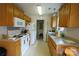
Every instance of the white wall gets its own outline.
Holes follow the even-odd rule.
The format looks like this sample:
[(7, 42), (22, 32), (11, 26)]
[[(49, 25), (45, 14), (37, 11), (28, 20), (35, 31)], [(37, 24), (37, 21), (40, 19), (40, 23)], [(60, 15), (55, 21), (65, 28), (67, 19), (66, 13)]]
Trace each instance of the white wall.
[(51, 27), (47, 25), (51, 24), (49, 23), (51, 22), (48, 23), (49, 20), (50, 22), (50, 16), (48, 14), (46, 17), (45, 15), (44, 21), (45, 19), (44, 26), (44, 41), (47, 41), (47, 37), (48, 27)]
[[(30, 16), (31, 18), (31, 23), (30, 24), (34, 23), (34, 30), (30, 32), (32, 32), (32, 34), (31, 38), (32, 40), (31, 44), (34, 44), (35, 40), (36, 42), (36, 16)], [(32, 36), (33, 38), (35, 39), (32, 39)], [(35, 37), (34, 37), (34, 36), (35, 36)]]
[(42, 40), (46, 41), (47, 39), (47, 32), (48, 28), (47, 30), (48, 24), (49, 19), (50, 21), (50, 17), (47, 15), (46, 15), (42, 17), (37, 16), (33, 15), (35, 16), (31, 16), (31, 19), (34, 24), (35, 22), (35, 26), (36, 30), (35, 30), (37, 33), (37, 20), (44, 20), (44, 32), (43, 30), (44, 35), (44, 39)]
[(65, 32), (64, 30), (65, 36), (67, 36), (75, 39), (79, 39), (79, 28), (65, 28)]

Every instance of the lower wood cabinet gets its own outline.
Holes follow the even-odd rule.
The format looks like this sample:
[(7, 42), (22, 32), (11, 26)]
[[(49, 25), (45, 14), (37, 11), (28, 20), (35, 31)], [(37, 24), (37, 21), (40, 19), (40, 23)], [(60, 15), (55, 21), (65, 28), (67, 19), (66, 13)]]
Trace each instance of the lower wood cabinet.
[(56, 56), (57, 54), (57, 50), (56, 52), (57, 49), (54, 43), (50, 37), (48, 37), (48, 45), (51, 56)]
[[(51, 56), (69, 56), (69, 55), (66, 55), (65, 51), (67, 48), (73, 48), (73, 49), (70, 50), (70, 51), (74, 49), (74, 51), (76, 51), (76, 52), (72, 52), (76, 54), (74, 56), (78, 56), (79, 55), (79, 53), (76, 53), (78, 51), (79, 52), (79, 45), (75, 43), (75, 44), (74, 43), (72, 44), (72, 43), (69, 43), (69, 44), (68, 43), (64, 43), (64, 44), (56, 44), (56, 42), (53, 41), (53, 38), (51, 38), (50, 36), (48, 36), (48, 47), (49, 47), (49, 52), (50, 52)], [(72, 54), (70, 54), (68, 51), (67, 54), (70, 54), (70, 56), (72, 56)], [(75, 49), (74, 48), (75, 48)]]
[(49, 51), (52, 57), (53, 56), (59, 56), (63, 55), (63, 51), (61, 50), (63, 49), (62, 46), (64, 45), (57, 45), (49, 35), (48, 37), (48, 43)]
[(20, 44), (20, 40), (15, 41), (3, 39), (4, 40), (0, 40), (0, 47), (2, 47), (6, 49), (7, 51), (7, 56), (20, 56), (21, 54), (20, 50), (21, 51), (20, 49), (22, 48), (20, 47), (21, 45)]

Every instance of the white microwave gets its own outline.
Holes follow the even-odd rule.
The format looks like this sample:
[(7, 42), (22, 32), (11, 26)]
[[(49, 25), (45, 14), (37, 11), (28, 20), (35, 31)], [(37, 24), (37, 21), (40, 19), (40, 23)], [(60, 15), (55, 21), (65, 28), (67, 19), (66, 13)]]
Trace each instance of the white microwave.
[(14, 27), (25, 27), (25, 20), (15, 17), (14, 18)]

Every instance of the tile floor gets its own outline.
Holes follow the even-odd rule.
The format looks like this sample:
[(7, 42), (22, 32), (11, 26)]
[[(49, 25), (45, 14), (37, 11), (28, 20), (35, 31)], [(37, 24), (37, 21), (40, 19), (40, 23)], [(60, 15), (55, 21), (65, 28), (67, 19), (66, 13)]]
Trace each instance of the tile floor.
[(45, 42), (42, 40), (37, 40), (35, 44), (31, 46), (30, 47), (28, 51), (23, 55), (25, 56), (50, 56), (49, 50), (48, 47), (47, 42)]

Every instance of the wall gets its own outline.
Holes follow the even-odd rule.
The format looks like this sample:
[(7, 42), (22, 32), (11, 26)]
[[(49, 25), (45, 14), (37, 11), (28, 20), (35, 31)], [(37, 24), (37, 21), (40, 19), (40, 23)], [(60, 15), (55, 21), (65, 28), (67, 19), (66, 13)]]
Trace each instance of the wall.
[[(48, 16), (45, 16), (44, 21), (45, 19), (44, 26), (44, 41), (47, 41), (47, 34), (49, 27), (50, 29), (50, 24), (49, 26), (50, 22), (50, 15), (46, 15)], [(49, 24), (48, 22), (49, 21)]]
[[(33, 29), (32, 31), (31, 29), (31, 37), (32, 41), (31, 39), (31, 44), (34, 44), (36, 40), (36, 16), (30, 16), (31, 18), (31, 24), (30, 22), (31, 26), (35, 27)], [(33, 24), (33, 25), (32, 26), (32, 24)]]
[(79, 28), (65, 28), (64, 32), (65, 36), (67, 36), (75, 39), (79, 39)]
[[(37, 16), (33, 15), (35, 16), (30, 16), (33, 23), (35, 23), (35, 31), (37, 34), (37, 20), (44, 20), (44, 32), (43, 30), (44, 35), (44, 39), (42, 40), (46, 41), (47, 39), (47, 32), (48, 28), (46, 28), (51, 26), (49, 25), (50, 23), (50, 19), (49, 15), (45, 15), (42, 17)], [(48, 22), (49, 21), (49, 24)]]

